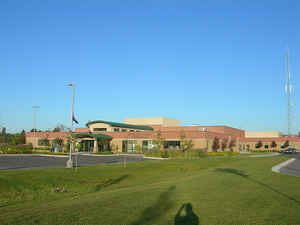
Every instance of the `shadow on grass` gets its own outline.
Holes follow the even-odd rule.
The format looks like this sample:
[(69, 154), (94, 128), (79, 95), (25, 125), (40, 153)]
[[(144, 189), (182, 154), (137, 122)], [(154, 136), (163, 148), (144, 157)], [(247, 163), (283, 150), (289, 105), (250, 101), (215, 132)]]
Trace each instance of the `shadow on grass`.
[(265, 188), (274, 192), (300, 205), (300, 201), (284, 193), (279, 191), (268, 185), (254, 179), (250, 177), (246, 174), (243, 171), (231, 168), (218, 168), (214, 171), (224, 173), (233, 174), (239, 176), (248, 180), (252, 182), (260, 185)]
[(141, 216), (130, 225), (141, 225), (146, 223), (149, 224), (153, 224), (153, 222), (159, 218), (169, 210), (173, 206), (173, 202), (171, 198), (171, 196), (174, 191), (176, 187), (175, 186), (171, 186), (168, 190), (160, 194), (160, 195), (157, 200), (153, 205), (148, 207), (143, 211)]
[(115, 184), (119, 183), (125, 179), (129, 177), (129, 175), (124, 175), (116, 179), (107, 179), (102, 182), (97, 184), (95, 190), (96, 192), (99, 191), (104, 188)]
[[(175, 217), (174, 221), (174, 225), (199, 225), (199, 218), (193, 211), (193, 209), (191, 203), (186, 203), (188, 204), (183, 204), (179, 210), (178, 211)], [(183, 211), (185, 211), (183, 216)]]

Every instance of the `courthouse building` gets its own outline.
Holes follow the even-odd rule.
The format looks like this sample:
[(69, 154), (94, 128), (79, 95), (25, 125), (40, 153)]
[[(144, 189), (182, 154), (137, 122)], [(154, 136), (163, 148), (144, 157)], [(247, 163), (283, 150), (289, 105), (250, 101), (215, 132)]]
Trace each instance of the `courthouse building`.
[[(241, 152), (253, 150), (281, 150), (293, 146), (300, 149), (300, 138), (296, 136), (285, 136), (279, 132), (275, 131), (265, 132), (249, 132), (227, 126), (181, 126), (180, 121), (168, 118), (158, 117), (160, 118), (128, 118), (122, 123), (99, 120), (91, 121), (86, 124), (86, 128), (76, 128), (74, 133), (75, 141), (77, 144), (79, 151), (92, 152), (106, 151), (109, 150), (116, 152), (123, 152), (132, 153), (139, 149), (146, 151), (155, 148), (155, 140), (159, 132), (164, 141), (164, 148), (169, 149), (179, 149), (183, 134), (186, 140), (192, 140), (193, 145), (193, 149), (203, 149), (209, 152), (214, 151), (222, 151), (221, 147), (217, 149), (213, 148), (213, 144), (218, 139), (219, 145), (226, 140), (227, 145), (231, 143), (232, 150), (236, 152)], [(32, 143), (35, 148), (43, 148), (45, 143), (43, 140), (47, 139), (51, 145), (53, 139), (60, 138), (66, 143), (70, 133), (68, 132), (36, 132), (34, 137), (33, 131), (26, 133), (26, 143)], [(227, 147), (225, 151), (230, 150)]]

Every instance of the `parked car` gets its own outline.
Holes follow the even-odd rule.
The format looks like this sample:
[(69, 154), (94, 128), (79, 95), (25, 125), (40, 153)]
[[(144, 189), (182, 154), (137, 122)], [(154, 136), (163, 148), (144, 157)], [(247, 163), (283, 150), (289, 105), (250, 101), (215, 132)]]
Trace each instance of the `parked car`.
[(293, 148), (287, 148), (289, 149), (280, 151), (280, 153), (287, 154), (297, 154), (298, 153), (297, 149)]

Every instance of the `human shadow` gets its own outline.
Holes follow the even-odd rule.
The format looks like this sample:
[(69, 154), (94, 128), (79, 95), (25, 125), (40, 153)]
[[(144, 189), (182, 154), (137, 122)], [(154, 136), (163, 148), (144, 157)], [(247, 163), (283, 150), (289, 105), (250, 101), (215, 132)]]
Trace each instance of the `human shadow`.
[[(174, 221), (174, 225), (199, 225), (199, 218), (193, 211), (193, 209), (191, 203), (186, 203), (188, 204), (183, 204), (179, 210), (178, 211), (175, 217)], [(185, 211), (183, 216), (183, 211)]]
[(103, 181), (102, 182), (97, 184), (95, 190), (96, 192), (99, 191), (104, 188), (115, 184), (119, 183), (125, 179), (129, 177), (129, 175), (122, 175), (122, 176), (116, 179), (107, 179)]
[(248, 175), (243, 172), (243, 171), (231, 168), (216, 168), (215, 171), (218, 172), (226, 173), (231, 174), (237, 175), (248, 180), (252, 182), (260, 185), (265, 188), (274, 192), (298, 204), (299, 205), (300, 205), (300, 201), (282, 192), (281, 192), (270, 186), (252, 178)]
[(131, 225), (139, 225), (147, 223), (152, 224), (156, 220), (166, 213), (169, 209), (170, 210), (173, 205), (173, 200), (172, 202), (171, 196), (174, 191), (176, 188), (175, 186), (171, 186), (167, 191), (161, 193), (158, 198), (156, 202), (152, 205), (148, 207), (142, 212), (141, 216), (131, 223)]

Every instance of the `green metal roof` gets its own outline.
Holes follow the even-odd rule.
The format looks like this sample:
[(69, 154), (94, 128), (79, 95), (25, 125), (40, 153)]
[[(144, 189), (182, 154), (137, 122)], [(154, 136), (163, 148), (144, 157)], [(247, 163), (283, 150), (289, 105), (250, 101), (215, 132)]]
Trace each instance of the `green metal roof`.
[(127, 128), (131, 129), (148, 130), (152, 130), (150, 131), (154, 130), (153, 128), (149, 126), (136, 125), (121, 123), (111, 122), (107, 121), (98, 120), (94, 121), (91, 121), (86, 124), (87, 127), (89, 127), (89, 125), (97, 123), (104, 123), (109, 125), (113, 127)]
[(97, 139), (103, 138), (108, 139), (112, 139), (112, 137), (108, 135), (102, 134), (98, 134), (82, 133), (78, 133), (74, 135), (76, 136), (74, 137), (78, 138), (82, 138), (89, 137)]

